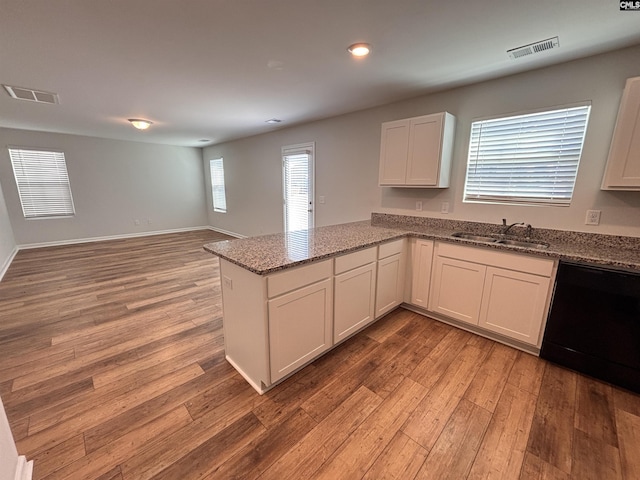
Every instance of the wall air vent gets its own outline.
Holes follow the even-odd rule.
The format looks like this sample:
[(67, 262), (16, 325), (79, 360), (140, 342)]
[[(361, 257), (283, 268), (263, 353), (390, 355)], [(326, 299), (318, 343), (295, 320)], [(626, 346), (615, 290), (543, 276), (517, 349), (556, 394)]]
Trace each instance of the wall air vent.
[(516, 59), (549, 50), (554, 49), (559, 47), (559, 41), (557, 36), (548, 39), (512, 49), (506, 51), (511, 59)]
[(3, 85), (5, 89), (11, 97), (20, 100), (26, 100), (41, 103), (54, 104), (58, 104), (59, 100), (57, 94), (20, 87), (5, 85)]

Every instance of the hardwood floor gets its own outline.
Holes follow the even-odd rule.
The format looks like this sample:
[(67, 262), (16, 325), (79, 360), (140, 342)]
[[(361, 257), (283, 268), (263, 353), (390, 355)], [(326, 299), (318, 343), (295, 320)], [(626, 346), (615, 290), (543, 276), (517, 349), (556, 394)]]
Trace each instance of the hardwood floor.
[(39, 479), (305, 479), (616, 479), (640, 479), (640, 396), (551, 364), (527, 354), (399, 308), (261, 397), (224, 360), (221, 299), (217, 258), (201, 250), (203, 244), (224, 237), (209, 230), (18, 252), (0, 287), (0, 392), (20, 453), (35, 461), (34, 478)]

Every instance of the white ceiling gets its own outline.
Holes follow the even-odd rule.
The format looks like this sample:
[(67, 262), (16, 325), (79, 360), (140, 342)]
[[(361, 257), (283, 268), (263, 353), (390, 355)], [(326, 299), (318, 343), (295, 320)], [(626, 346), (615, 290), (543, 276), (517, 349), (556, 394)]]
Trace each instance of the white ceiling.
[[(621, 12), (617, 0), (89, 0), (0, 0), (0, 83), (57, 93), (61, 104), (51, 105), (16, 100), (0, 89), (0, 126), (187, 146), (203, 146), (378, 105), (439, 90), (553, 64), (640, 43), (640, 12)], [(507, 50), (558, 35), (561, 48), (516, 60), (508, 59)], [(361, 40), (373, 45), (370, 57), (357, 60), (349, 57), (345, 47)], [(151, 129), (140, 133), (125, 120), (136, 116), (155, 122)], [(264, 122), (273, 117), (283, 120), (280, 125), (269, 125)]]

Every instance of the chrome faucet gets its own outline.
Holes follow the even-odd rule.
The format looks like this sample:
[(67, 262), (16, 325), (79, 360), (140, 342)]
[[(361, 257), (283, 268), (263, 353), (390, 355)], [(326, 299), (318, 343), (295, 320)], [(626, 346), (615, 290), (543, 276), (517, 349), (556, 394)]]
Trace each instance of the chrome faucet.
[(526, 240), (530, 240), (532, 232), (532, 228), (531, 224), (527, 224), (526, 227), (526, 231), (525, 238)]
[(503, 228), (502, 235), (506, 235), (512, 227), (516, 226), (517, 225), (525, 225), (524, 222), (517, 222), (510, 225), (507, 225), (506, 220), (504, 217), (502, 220), (502, 224)]

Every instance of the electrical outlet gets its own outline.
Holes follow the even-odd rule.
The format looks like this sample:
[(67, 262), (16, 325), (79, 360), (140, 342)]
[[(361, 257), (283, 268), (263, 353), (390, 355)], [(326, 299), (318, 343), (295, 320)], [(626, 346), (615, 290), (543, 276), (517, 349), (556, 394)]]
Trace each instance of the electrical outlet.
[(320, 196), (318, 197), (319, 203), (320, 204), (325, 204), (325, 196)]
[(140, 224), (140, 220), (138, 219), (134, 219), (134, 225), (139, 226)]
[(152, 224), (152, 220), (151, 217), (148, 217), (147, 220), (147, 224), (150, 224), (148, 225)]
[(441, 207), (441, 213), (446, 214), (450, 213), (449, 212), (449, 202), (442, 202)]
[(601, 211), (599, 210), (587, 210), (586, 214), (585, 223), (587, 225), (599, 225), (600, 221)]
[(415, 207), (416, 211), (422, 211), (423, 207), (423, 202), (421, 201), (416, 201)]

